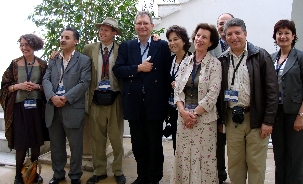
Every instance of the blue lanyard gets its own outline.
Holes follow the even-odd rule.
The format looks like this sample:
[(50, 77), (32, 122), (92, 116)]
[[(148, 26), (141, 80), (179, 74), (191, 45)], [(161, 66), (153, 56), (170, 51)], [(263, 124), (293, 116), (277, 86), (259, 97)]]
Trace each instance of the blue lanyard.
[(237, 71), (245, 55), (244, 52), (239, 62), (236, 67), (235, 69), (234, 62), (233, 55), (231, 56), (232, 60), (232, 64), (234, 68), (233, 77), (232, 76), (232, 81), (231, 85), (234, 85), (235, 75), (235, 74)]
[[(114, 47), (114, 42), (113, 45), (110, 50), (107, 56), (106, 60), (104, 60), (104, 55), (102, 47), (102, 44), (100, 44), (100, 48), (103, 61), (103, 68), (105, 68), (109, 61), (109, 56), (110, 58), (111, 52), (112, 52)], [(103, 75), (105, 76), (105, 72)]]
[[(185, 52), (175, 72), (175, 63), (174, 61), (174, 66), (172, 70), (171, 77), (172, 75), (172, 80), (174, 81), (177, 76), (178, 75), (176, 75), (179, 70), (179, 68), (182, 62), (186, 56), (187, 52)], [(177, 60), (177, 56), (176, 55), (176, 59), (175, 62)]]
[[(27, 82), (29, 82), (31, 77), (33, 67), (34, 63), (33, 63), (31, 68), (29, 73), (28, 70), (28, 66), (26, 58), (23, 56), (24, 57), (25, 65), (26, 72), (27, 76)], [(35, 55), (34, 57), (34, 62), (35, 60)]]
[(277, 76), (278, 76), (278, 74), (281, 68), (288, 58), (288, 57), (290, 53), (290, 51), (287, 57), (287, 59), (286, 57), (280, 65), (278, 65), (278, 62), (280, 58), (280, 54), (278, 54), (276, 58), (276, 64), (277, 62), (276, 67), (277, 68), (275, 68)]
[(201, 63), (199, 64), (197, 70), (196, 69), (196, 65), (197, 67), (196, 62), (196, 56), (194, 56), (193, 61), (194, 62), (192, 74), (191, 89), (191, 97), (193, 97), (194, 82), (195, 78), (197, 72), (201, 66)]
[(141, 55), (141, 59), (143, 56), (146, 52), (149, 47), (149, 42), (147, 42), (147, 45), (144, 50), (142, 54)]

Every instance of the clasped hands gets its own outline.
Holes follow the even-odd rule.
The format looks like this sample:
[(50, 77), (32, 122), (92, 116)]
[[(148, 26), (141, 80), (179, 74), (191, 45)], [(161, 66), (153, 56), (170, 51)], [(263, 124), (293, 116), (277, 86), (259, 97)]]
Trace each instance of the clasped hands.
[(187, 129), (188, 128), (192, 129), (195, 124), (197, 124), (197, 116), (193, 114), (195, 113), (188, 111), (187, 111), (183, 109), (183, 110), (180, 111), (180, 114), (184, 121), (184, 125)]
[(64, 96), (58, 96), (56, 95), (52, 97), (51, 100), (56, 107), (60, 107), (64, 106), (67, 101), (66, 97)]
[(40, 88), (39, 84), (33, 83), (30, 81), (29, 82), (25, 81), (25, 82), (17, 84), (14, 85), (18, 85), (17, 86), (16, 90), (17, 89), (28, 91), (32, 91), (37, 89), (41, 89)]

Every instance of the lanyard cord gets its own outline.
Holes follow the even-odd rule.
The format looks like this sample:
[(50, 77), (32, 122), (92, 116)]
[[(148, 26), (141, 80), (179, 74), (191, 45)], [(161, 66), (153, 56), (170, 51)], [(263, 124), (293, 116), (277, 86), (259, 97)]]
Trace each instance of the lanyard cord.
[(239, 62), (236, 67), (235, 69), (233, 55), (232, 56), (232, 64), (234, 68), (233, 77), (232, 76), (232, 81), (231, 85), (234, 85), (235, 75), (235, 74), (237, 71), (245, 55), (244, 52)]
[(36, 58), (35, 57), (34, 55), (34, 60), (32, 64), (32, 66), (30, 70), (30, 72), (28, 72), (28, 64), (26, 59), (24, 55), (23, 58), (24, 56), (25, 66), (27, 77), (27, 82), (29, 82), (31, 77), (33, 66)]
[(276, 63), (277, 63), (275, 70), (276, 68), (276, 71), (277, 77), (280, 70), (283, 65), (287, 60), (289, 56), (290, 52), (289, 52), (287, 56), (288, 57), (284, 59), (282, 63), (281, 62), (279, 66), (278, 63), (278, 62), (281, 56), (281, 53), (277, 55), (276, 59)]
[[(179, 70), (179, 68), (182, 62), (186, 56), (187, 52), (185, 52), (175, 72), (175, 63), (174, 61), (174, 66), (172, 70), (171, 77), (172, 75), (172, 80), (174, 81), (177, 76), (178, 75), (176, 75)], [(176, 62), (177, 60), (177, 55), (175, 60)]]
[(147, 45), (144, 50), (142, 54), (141, 55), (141, 59), (143, 56), (146, 52), (149, 47), (149, 42), (147, 42)]

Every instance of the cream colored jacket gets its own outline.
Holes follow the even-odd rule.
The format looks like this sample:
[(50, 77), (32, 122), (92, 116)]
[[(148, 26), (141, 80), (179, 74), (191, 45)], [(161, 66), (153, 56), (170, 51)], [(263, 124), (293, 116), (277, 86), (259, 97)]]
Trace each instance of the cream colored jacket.
[[(198, 92), (198, 104), (204, 108), (206, 112), (205, 112), (199, 117), (198, 121), (204, 123), (208, 123), (214, 121), (218, 119), (216, 104), (217, 100), (220, 90), (221, 86), (222, 70), (220, 61), (216, 58), (212, 56), (208, 51), (206, 55), (202, 61), (201, 65), (201, 69), (199, 77)], [(179, 70), (178, 77), (176, 78), (174, 94), (174, 101), (175, 105), (179, 100), (185, 103), (185, 95), (183, 91), (193, 69), (193, 60), (194, 54), (184, 59), (181, 65)]]

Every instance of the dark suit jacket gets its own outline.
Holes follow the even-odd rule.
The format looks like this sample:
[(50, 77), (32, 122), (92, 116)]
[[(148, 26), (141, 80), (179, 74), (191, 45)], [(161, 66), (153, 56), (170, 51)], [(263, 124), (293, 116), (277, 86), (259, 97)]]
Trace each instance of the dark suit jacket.
[[(298, 114), (300, 108), (302, 104), (303, 98), (303, 52), (294, 48), (295, 49), (292, 49), (289, 55), (282, 74), (281, 81), (282, 88), (284, 96), (283, 97), (283, 108), (285, 113)], [(279, 52), (276, 52), (271, 55), (273, 61), (274, 63)]]
[(142, 63), (140, 47), (137, 39), (128, 41), (121, 44), (118, 51), (118, 57), (115, 65), (113, 68), (114, 75), (118, 78), (123, 79), (122, 102), (124, 115), (124, 119), (131, 120), (140, 120), (140, 114), (142, 99), (142, 89), (144, 84), (145, 96), (144, 100), (146, 109), (147, 120), (164, 120), (167, 113), (167, 105), (170, 88), (170, 75), (169, 73), (171, 65), (170, 55), (171, 55), (167, 42), (162, 40), (156, 42), (152, 40), (149, 49), (148, 56), (152, 56), (150, 62), (153, 63), (153, 69), (149, 72), (141, 72), (137, 73), (138, 65)]
[[(91, 62), (90, 58), (76, 51), (75, 52), (68, 65), (66, 69), (63, 77), (63, 81), (65, 89), (65, 95), (67, 101), (63, 107), (62, 106), (63, 124), (68, 128), (78, 128), (84, 125), (85, 101), (85, 93), (89, 86), (91, 79)], [(43, 86), (47, 102), (46, 107), (45, 114), (46, 126), (50, 127), (52, 123), (54, 114), (54, 106), (50, 99), (51, 97), (57, 95), (55, 94), (59, 83), (61, 71), (61, 66), (62, 60), (58, 56), (53, 60), (49, 60), (48, 67), (45, 74), (43, 78)]]

